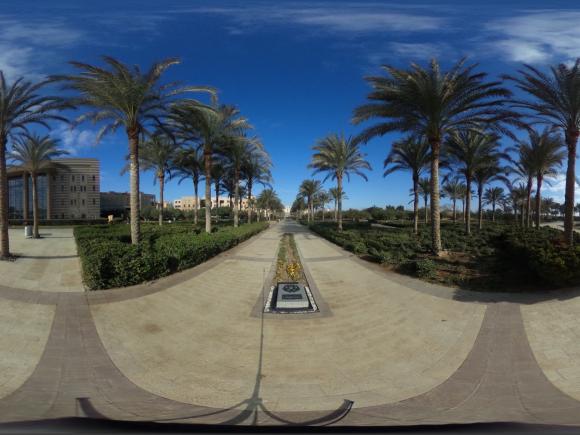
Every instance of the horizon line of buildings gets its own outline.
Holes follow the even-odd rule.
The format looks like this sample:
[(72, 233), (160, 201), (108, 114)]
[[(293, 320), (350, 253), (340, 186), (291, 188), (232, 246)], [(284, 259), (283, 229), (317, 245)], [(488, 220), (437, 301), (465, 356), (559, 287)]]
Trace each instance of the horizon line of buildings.
[[(100, 161), (95, 158), (62, 158), (52, 160), (50, 164), (38, 172), (36, 177), (37, 181), (38, 209), (41, 220), (74, 219), (98, 219), (107, 215), (128, 211), (130, 207), (130, 196), (128, 192), (101, 192)], [(27, 220), (32, 218), (32, 178), (22, 166), (12, 165), (7, 168), (8, 181), (9, 219), (16, 220), (22, 219)], [(171, 207), (184, 211), (194, 211), (195, 196), (184, 196), (172, 201), (164, 201), (163, 208)], [(157, 207), (158, 203), (155, 195), (140, 192), (140, 207)], [(219, 200), (219, 207), (232, 207), (227, 196)], [(245, 211), (248, 207), (248, 199), (241, 199), (241, 209)], [(205, 207), (205, 199), (197, 198), (199, 208)], [(210, 206), (215, 209), (216, 201), (212, 199)]]

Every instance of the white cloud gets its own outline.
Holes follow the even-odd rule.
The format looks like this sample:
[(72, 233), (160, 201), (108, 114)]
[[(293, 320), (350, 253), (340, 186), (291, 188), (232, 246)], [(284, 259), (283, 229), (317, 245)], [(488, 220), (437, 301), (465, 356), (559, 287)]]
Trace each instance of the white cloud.
[[(544, 198), (548, 197), (552, 197), (556, 202), (563, 203), (565, 198), (566, 174), (559, 174), (558, 176), (552, 179), (548, 180), (550, 182), (551, 186), (546, 183), (543, 184), (541, 191)], [(580, 187), (576, 183), (575, 192), (575, 203), (580, 202)]]
[(495, 41), (486, 45), (492, 49), (501, 51), (504, 56), (513, 61), (532, 63), (540, 63), (554, 60), (559, 61), (567, 61), (573, 58), (580, 57), (580, 27), (578, 23), (580, 19), (580, 11), (565, 10), (567, 11), (543, 10), (541, 11), (527, 12), (519, 16), (495, 20), (487, 24), (486, 29)]
[(264, 26), (286, 24), (299, 25), (317, 30), (346, 33), (387, 32), (412, 32), (438, 30), (448, 21), (444, 18), (418, 13), (411, 13), (404, 11), (397, 11), (391, 4), (387, 9), (384, 5), (376, 4), (342, 4), (335, 6), (304, 6), (299, 4), (282, 7), (278, 5), (274, 7), (254, 4), (243, 7), (210, 7), (176, 11), (180, 13), (186, 12), (199, 14), (220, 15), (230, 18), (239, 26), (234, 29), (238, 33), (254, 28), (258, 25)]
[(60, 140), (62, 148), (67, 151), (71, 155), (76, 155), (80, 152), (78, 151), (96, 146), (96, 137), (97, 133), (93, 130), (77, 128), (71, 129), (68, 125), (63, 125), (51, 132), (51, 136)]
[(60, 22), (53, 20), (49, 22), (29, 20), (19, 20), (10, 17), (0, 16), (0, 69), (10, 81), (22, 76), (35, 80), (44, 74), (43, 68), (52, 61), (56, 50), (69, 46), (78, 42), (83, 36), (82, 32), (73, 29)]

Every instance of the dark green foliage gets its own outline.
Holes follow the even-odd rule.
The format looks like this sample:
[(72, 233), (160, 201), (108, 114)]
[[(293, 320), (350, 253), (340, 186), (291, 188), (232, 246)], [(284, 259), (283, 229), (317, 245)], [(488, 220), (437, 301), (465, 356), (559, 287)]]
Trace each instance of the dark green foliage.
[(576, 235), (576, 247), (569, 248), (564, 244), (561, 231), (546, 227), (538, 229), (525, 229), (511, 225), (498, 223), (487, 223), (482, 230), (472, 231), (471, 235), (466, 234), (463, 224), (444, 223), (441, 228), (443, 247), (449, 254), (443, 257), (430, 257), (431, 232), (429, 227), (420, 227), (419, 235), (414, 235), (411, 227), (404, 223), (392, 225), (397, 228), (378, 228), (366, 223), (346, 223), (342, 232), (337, 231), (333, 223), (317, 223), (310, 226), (312, 230), (332, 242), (366, 259), (393, 266), (397, 271), (416, 275), (421, 278), (474, 289), (498, 290), (502, 291), (529, 288), (546, 289), (580, 284), (580, 236)]
[(84, 281), (88, 288), (93, 290), (127, 286), (159, 278), (168, 274), (195, 266), (251, 237), (268, 227), (267, 222), (259, 222), (234, 228), (230, 226), (215, 227), (211, 234), (202, 233), (200, 227), (189, 224), (174, 224), (162, 226), (146, 224), (142, 226), (142, 242), (138, 245), (130, 245), (130, 227), (124, 224), (75, 227), (74, 232), (82, 265)]

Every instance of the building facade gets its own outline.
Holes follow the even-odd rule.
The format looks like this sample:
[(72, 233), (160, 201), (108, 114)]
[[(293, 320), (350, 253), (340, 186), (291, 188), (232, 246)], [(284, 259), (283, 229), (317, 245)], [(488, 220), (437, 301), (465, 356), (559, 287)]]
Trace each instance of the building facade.
[[(173, 208), (184, 211), (191, 211), (195, 210), (195, 200), (196, 200), (194, 196), (184, 196), (173, 201)], [(219, 202), (219, 207), (230, 207), (230, 199), (227, 197), (220, 197)], [(241, 210), (247, 210), (248, 206), (248, 200), (244, 197), (241, 201)], [(198, 208), (202, 208), (205, 207), (205, 199), (201, 198), (198, 198)], [(212, 198), (210, 205), (212, 209), (216, 207), (216, 201)]]
[[(127, 192), (116, 192), (111, 191), (107, 192), (101, 192), (100, 196), (101, 212), (103, 214), (124, 212), (130, 210), (130, 194)], [(140, 191), (140, 206), (141, 208), (149, 206), (156, 206), (156, 197), (152, 194), (146, 194)]]
[[(37, 176), (37, 187), (40, 219), (96, 219), (100, 217), (100, 167), (98, 159), (84, 158), (71, 158), (69, 159), (56, 159), (52, 161), (54, 164), (40, 172)], [(32, 220), (32, 179), (20, 166), (9, 166), (8, 171), (9, 219), (24, 220)]]

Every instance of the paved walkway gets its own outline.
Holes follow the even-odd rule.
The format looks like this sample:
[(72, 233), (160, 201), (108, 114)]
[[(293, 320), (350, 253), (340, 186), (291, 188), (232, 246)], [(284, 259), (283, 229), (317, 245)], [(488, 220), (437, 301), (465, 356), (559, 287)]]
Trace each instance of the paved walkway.
[[(580, 354), (578, 342), (580, 298), (567, 292), (568, 300), (544, 302), (523, 298), (517, 303), (496, 294), (483, 302), (462, 300), (462, 293), (391, 274), (360, 260), (294, 224), (280, 224), (201, 266), (144, 286), (98, 292), (65, 294), (0, 288), (0, 313), (11, 312), (9, 318), (0, 317), (0, 326), (11, 332), (0, 339), (0, 422), (81, 415), (121, 419), (233, 424), (337, 424), (392, 425), (502, 421), (580, 425), (580, 368), (576, 363)], [(293, 232), (304, 264), (329, 308), (329, 316), (298, 319), (281, 316), (256, 317), (252, 313), (267, 274), (274, 263), (279, 238), (283, 232)]]
[(0, 262), (0, 285), (12, 288), (56, 292), (75, 292), (84, 291), (81, 275), (80, 265), (73, 233), (71, 228), (55, 227), (51, 228), (40, 228), (41, 239), (25, 239), (23, 229), (10, 229), (9, 233), (11, 253), (15, 255), (16, 259), (10, 262)]

